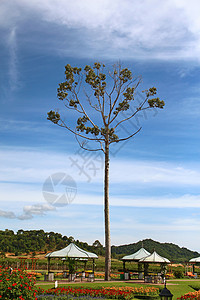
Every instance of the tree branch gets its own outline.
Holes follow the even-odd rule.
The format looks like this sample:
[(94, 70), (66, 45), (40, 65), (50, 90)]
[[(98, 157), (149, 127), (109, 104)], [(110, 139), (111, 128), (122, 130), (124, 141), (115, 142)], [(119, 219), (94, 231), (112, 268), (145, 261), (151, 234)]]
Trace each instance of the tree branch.
[(141, 126), (138, 130), (129, 136), (125, 138), (120, 139), (116, 141), (112, 141), (108, 144), (111, 144), (115, 142), (119, 142), (124, 141), (129, 139), (138, 133), (142, 128)]
[(91, 138), (83, 135), (75, 131), (66, 125), (64, 121), (61, 119), (60, 118), (61, 124), (57, 123), (58, 126), (64, 128), (65, 128), (71, 132), (76, 136), (80, 136), (82, 138), (92, 141), (102, 142), (105, 140), (102, 138)]
[(84, 147), (84, 143), (81, 143), (78, 139), (77, 135), (75, 135), (75, 137), (80, 147), (85, 150), (93, 152), (99, 151), (103, 151), (105, 153), (103, 146), (101, 141), (96, 141), (100, 143), (101, 147), (102, 148), (96, 149), (91, 149)]
[(100, 112), (100, 111), (97, 107), (97, 105), (92, 105), (92, 103), (90, 99), (90, 97), (85, 90), (84, 88), (84, 93), (87, 99), (87, 101), (88, 101), (90, 106), (98, 112)]
[[(118, 122), (114, 128), (115, 131), (117, 127), (124, 122), (132, 118), (139, 112), (143, 111), (147, 109), (151, 109), (150, 108), (149, 106), (144, 108), (141, 107), (147, 102), (148, 98), (148, 96), (143, 102), (139, 108), (137, 108), (135, 112), (130, 116)], [(115, 118), (114, 117), (112, 121), (114, 121)]]

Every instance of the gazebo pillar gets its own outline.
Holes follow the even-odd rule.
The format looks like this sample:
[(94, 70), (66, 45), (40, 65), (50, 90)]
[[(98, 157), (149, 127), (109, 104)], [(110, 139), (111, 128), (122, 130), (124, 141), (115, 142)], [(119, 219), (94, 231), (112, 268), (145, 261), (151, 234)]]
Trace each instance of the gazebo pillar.
[(50, 257), (48, 257), (47, 265), (48, 275), (50, 272)]
[(84, 264), (84, 271), (85, 273), (87, 261), (85, 261)]
[(126, 268), (125, 270), (125, 265), (126, 261), (123, 261), (123, 272), (125, 272)]
[(148, 271), (149, 267), (149, 263), (144, 263), (144, 277), (148, 276), (148, 275), (149, 269)]
[(93, 258), (93, 264), (92, 269), (94, 274), (95, 268), (95, 260)]
[(195, 270), (195, 264), (192, 264), (192, 272), (194, 276)]

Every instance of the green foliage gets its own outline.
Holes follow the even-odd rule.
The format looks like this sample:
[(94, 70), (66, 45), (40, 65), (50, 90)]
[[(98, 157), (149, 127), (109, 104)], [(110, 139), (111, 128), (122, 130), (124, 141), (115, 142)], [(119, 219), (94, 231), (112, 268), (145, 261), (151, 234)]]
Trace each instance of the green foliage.
[[(105, 65), (95, 61), (94, 66), (86, 65), (84, 69), (73, 67), (68, 63), (65, 67), (65, 81), (59, 84), (57, 91), (58, 99), (64, 102), (64, 104), (67, 108), (72, 109), (83, 115), (77, 119), (77, 124), (75, 128), (71, 129), (66, 122), (62, 119), (60, 114), (56, 111), (49, 111), (47, 119), (60, 126), (66, 128), (78, 136), (84, 138), (101, 142), (107, 141), (110, 143), (121, 141), (115, 132), (117, 128), (116, 123), (126, 122), (127, 121), (140, 111), (150, 108), (163, 108), (165, 103), (157, 97), (153, 98), (157, 92), (155, 86), (144, 91), (145, 95), (143, 100), (138, 104), (135, 103), (135, 92), (141, 81), (139, 77), (134, 78), (131, 71), (127, 68), (122, 68), (120, 64), (113, 66), (113, 69), (108, 71)], [(129, 110), (131, 105), (135, 111), (131, 117), (125, 117), (120, 113)], [(81, 89), (84, 91), (85, 99), (79, 95)], [(116, 119), (119, 115), (122, 119), (116, 120)], [(87, 113), (91, 110), (92, 107), (92, 113)], [(115, 127), (112, 125), (115, 120)]]
[(175, 270), (173, 273), (175, 277), (175, 278), (180, 279), (180, 278), (184, 278), (184, 274), (183, 271), (179, 270)]
[(112, 246), (112, 253), (114, 253), (118, 255), (118, 257), (122, 257), (129, 254), (133, 253), (139, 250), (142, 246), (142, 244), (144, 248), (151, 253), (155, 250), (156, 250), (156, 252), (162, 256), (167, 258), (171, 261), (176, 262), (182, 262), (189, 261), (191, 258), (200, 256), (199, 252), (188, 250), (190, 249), (183, 248), (185, 247), (181, 248), (179, 246), (172, 243), (160, 243), (156, 241), (154, 241), (150, 239), (145, 239), (145, 240), (130, 244), (126, 245), (118, 246)]
[[(5, 259), (5, 252), (9, 252), (14, 253), (20, 255), (23, 253), (32, 253), (32, 255), (38, 251), (39, 252), (43, 251), (45, 253), (52, 251), (59, 250), (65, 247), (73, 241), (81, 248), (85, 249), (87, 251), (93, 252), (99, 255), (104, 255), (105, 249), (98, 240), (93, 243), (93, 245), (88, 245), (87, 243), (76, 240), (72, 237), (63, 236), (62, 234), (53, 232), (45, 232), (42, 230), (32, 230), (28, 231), (20, 230), (16, 233), (8, 230), (2, 231), (1, 229), (0, 234), (0, 241), (1, 251), (2, 255), (0, 259), (2, 264), (6, 265), (8, 259)], [(112, 256), (116, 258), (120, 258), (125, 255), (133, 253), (139, 250), (143, 244), (144, 248), (150, 252), (154, 252), (154, 248), (160, 255), (169, 259), (170, 261), (181, 262), (189, 261), (191, 258), (200, 256), (200, 253), (192, 251), (183, 247), (183, 248), (171, 243), (161, 243), (154, 241), (150, 239), (144, 240), (139, 242), (126, 245), (116, 246), (112, 246)], [(12, 263), (11, 259), (8, 260)], [(103, 262), (102, 267), (103, 269)]]
[(73, 274), (75, 271), (75, 263), (76, 263), (75, 259), (71, 258), (68, 257), (67, 259), (69, 271), (70, 274)]
[(36, 295), (37, 291), (35, 290), (34, 285), (35, 284), (34, 280), (30, 277), (24, 272), (20, 270), (14, 270), (11, 272), (9, 268), (7, 268), (3, 269), (1, 266), (0, 271), (0, 297), (5, 300), (15, 299), (16, 300), (20, 300), (27, 299), (31, 300), (36, 299)]
[(52, 111), (48, 112), (48, 118), (47, 119), (52, 121), (54, 124), (58, 124), (58, 123), (60, 120), (60, 114), (57, 112), (55, 112), (51, 110)]
[[(59, 233), (51, 232), (44, 232), (44, 230), (20, 230), (16, 233), (12, 232), (11, 234), (8, 230), (2, 231), (1, 229), (0, 234), (0, 244), (1, 250), (3, 254), (0, 258), (1, 262), (6, 263), (5, 252), (8, 252), (20, 255), (27, 253), (31, 253), (33, 257), (38, 252), (48, 253), (46, 252), (52, 251), (59, 250), (65, 247), (72, 242), (75, 242), (77, 246), (87, 251), (94, 252), (97, 254), (104, 254), (104, 250), (102, 246), (101, 248), (88, 245), (86, 242), (82, 242), (78, 240), (74, 240), (72, 236), (67, 237)], [(8, 234), (10, 234), (9, 237), (8, 239)]]

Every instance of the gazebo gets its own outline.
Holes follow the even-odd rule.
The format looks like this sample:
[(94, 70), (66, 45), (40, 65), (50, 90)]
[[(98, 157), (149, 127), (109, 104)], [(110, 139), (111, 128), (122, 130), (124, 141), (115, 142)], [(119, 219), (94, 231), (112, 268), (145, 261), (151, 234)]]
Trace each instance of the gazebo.
[(192, 264), (192, 274), (190, 274), (191, 277), (195, 277), (197, 275), (193, 274), (195, 273), (195, 265), (196, 263), (200, 263), (200, 257), (195, 257), (197, 258), (193, 258), (188, 261)]
[(95, 259), (98, 259), (98, 256), (94, 253), (88, 252), (80, 248), (76, 245), (74, 243), (70, 243), (68, 246), (60, 250), (49, 253), (44, 257), (48, 258), (48, 275), (50, 272), (50, 259), (53, 258), (59, 258), (61, 259), (66, 258), (78, 260), (81, 259), (92, 259), (93, 261), (93, 272), (94, 274), (94, 270), (95, 262), (94, 264)]
[(200, 263), (200, 257), (195, 257), (197, 258), (193, 258), (189, 260), (189, 262), (194, 263)]
[[(142, 263), (146, 264), (145, 271), (145, 281), (148, 282), (152, 282), (152, 276), (148, 276), (148, 267), (149, 263), (158, 263), (162, 266), (164, 267), (165, 265), (170, 263), (170, 262), (167, 258), (160, 256), (155, 250), (153, 253), (139, 260), (139, 262), (144, 262)], [(154, 276), (154, 281), (156, 284), (158, 280), (158, 276)]]
[(170, 263), (170, 261), (168, 259), (161, 256), (158, 253), (157, 254), (155, 250), (153, 253), (145, 257), (140, 259), (139, 261), (141, 262), (154, 263)]
[(125, 256), (121, 259), (125, 262), (126, 261), (138, 261), (143, 258), (151, 254), (147, 251), (147, 250), (142, 247), (141, 249), (140, 249), (136, 252), (130, 255)]
[(142, 274), (140, 270), (140, 265), (139, 263), (140, 259), (141, 259), (150, 255), (150, 254), (147, 250), (142, 247), (143, 248), (141, 248), (136, 252), (130, 255), (124, 256), (122, 259), (123, 263), (123, 267), (124, 273), (126, 269), (125, 267), (125, 263), (128, 262), (132, 261), (134, 262), (138, 262), (138, 269), (139, 275), (139, 279), (141, 279), (143, 275)]

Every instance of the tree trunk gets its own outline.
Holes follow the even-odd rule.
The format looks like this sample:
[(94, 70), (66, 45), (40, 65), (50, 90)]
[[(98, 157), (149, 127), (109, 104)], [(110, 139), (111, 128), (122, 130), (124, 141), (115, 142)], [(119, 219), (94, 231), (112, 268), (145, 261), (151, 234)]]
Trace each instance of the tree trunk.
[(106, 281), (110, 280), (111, 264), (111, 251), (110, 232), (110, 226), (109, 207), (109, 143), (108, 139), (106, 139), (105, 144), (105, 168), (104, 187), (104, 208), (105, 228), (105, 279)]

